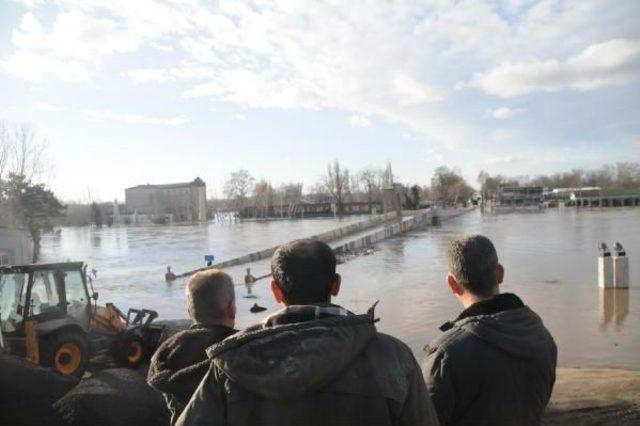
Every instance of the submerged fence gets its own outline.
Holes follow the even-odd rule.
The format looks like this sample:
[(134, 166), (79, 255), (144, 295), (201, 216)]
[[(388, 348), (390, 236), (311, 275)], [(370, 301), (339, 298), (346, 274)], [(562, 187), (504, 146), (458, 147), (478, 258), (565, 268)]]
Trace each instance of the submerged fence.
[[(313, 239), (317, 239), (327, 243), (373, 228), (397, 219), (397, 215), (394, 211), (386, 214), (378, 215), (363, 221), (351, 224), (319, 234), (307, 237)], [(214, 264), (210, 266), (203, 267), (174, 275), (172, 279), (188, 276), (198, 272), (210, 269), (221, 269), (261, 260), (270, 257), (280, 245), (254, 252), (238, 257)]]

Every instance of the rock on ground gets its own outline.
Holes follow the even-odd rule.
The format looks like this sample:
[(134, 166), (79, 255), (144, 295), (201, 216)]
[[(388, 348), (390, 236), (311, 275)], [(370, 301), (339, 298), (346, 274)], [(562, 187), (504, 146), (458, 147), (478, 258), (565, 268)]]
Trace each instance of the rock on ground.
[(640, 425), (640, 371), (602, 368), (557, 368), (557, 378), (552, 397), (543, 420), (543, 425), (578, 425), (582, 426), (599, 425)]
[(134, 370), (120, 368), (101, 371), (94, 374), (91, 378), (84, 380), (66, 395), (54, 404), (54, 407), (63, 420), (65, 425), (121, 426), (148, 426), (159, 425), (166, 426), (169, 422), (169, 415), (166, 409), (162, 396), (147, 385), (144, 376)]
[(0, 354), (0, 425), (26, 425), (45, 424), (56, 425), (60, 424), (61, 420), (53, 409), (52, 404), (72, 389), (80, 380), (76, 378), (62, 375), (52, 369), (33, 364), (21, 358), (9, 355)]

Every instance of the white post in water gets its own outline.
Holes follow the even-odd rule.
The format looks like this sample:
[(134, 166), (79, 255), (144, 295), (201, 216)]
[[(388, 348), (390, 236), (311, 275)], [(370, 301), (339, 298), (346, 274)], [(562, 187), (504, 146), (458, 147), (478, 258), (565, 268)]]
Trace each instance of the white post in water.
[(600, 254), (598, 258), (598, 284), (600, 288), (613, 288), (613, 264), (610, 251), (604, 242), (600, 244)]
[(628, 258), (624, 249), (622, 245), (617, 241), (614, 246), (614, 249), (616, 253), (612, 260), (613, 268), (613, 286), (616, 288), (629, 288), (629, 265)]

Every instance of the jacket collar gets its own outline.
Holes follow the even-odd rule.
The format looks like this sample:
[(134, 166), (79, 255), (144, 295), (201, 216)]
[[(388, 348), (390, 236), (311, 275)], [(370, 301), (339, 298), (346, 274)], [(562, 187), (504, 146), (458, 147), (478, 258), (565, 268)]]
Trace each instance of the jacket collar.
[(206, 322), (205, 323), (195, 322), (188, 328), (193, 330), (200, 329), (204, 329), (211, 330), (228, 331), (234, 333), (238, 331), (238, 330), (228, 327), (224, 325)]
[(455, 320), (447, 322), (440, 326), (440, 331), (446, 331), (452, 328), (456, 322), (466, 318), (482, 315), (490, 315), (509, 310), (524, 307), (525, 305), (519, 297), (511, 293), (504, 293), (496, 296), (491, 299), (475, 303), (464, 310), (460, 314)]
[(353, 314), (340, 306), (328, 303), (320, 303), (322, 304), (304, 305), (290, 305), (266, 318), (264, 322), (264, 327), (270, 327), (278, 325), (289, 324), (317, 320), (331, 317), (342, 316), (349, 316)]

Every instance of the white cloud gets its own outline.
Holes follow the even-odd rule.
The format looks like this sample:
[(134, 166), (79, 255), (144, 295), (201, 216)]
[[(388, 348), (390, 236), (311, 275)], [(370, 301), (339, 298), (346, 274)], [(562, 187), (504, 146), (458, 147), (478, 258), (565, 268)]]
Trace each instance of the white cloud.
[[(116, 2), (97, 0), (52, 0), (46, 8), (36, 8), (25, 14), (12, 31), (13, 51), (0, 59), (3, 70), (34, 81), (50, 76), (69, 81), (86, 80), (104, 71), (108, 78), (125, 76), (135, 83), (164, 83), (167, 90), (187, 98), (207, 98), (251, 108), (297, 108), (344, 111), (346, 117), (359, 116), (403, 126), (409, 132), (430, 143), (463, 144), (474, 139), (473, 119), (463, 114), (466, 105), (454, 104), (462, 97), (476, 103), (480, 97), (450, 90), (472, 87), (503, 98), (534, 92), (558, 91), (563, 89), (586, 90), (634, 81), (637, 70), (637, 42), (619, 38), (637, 38), (636, 3), (627, 0), (614, 7), (606, 0), (584, 2), (507, 0), (499, 4), (491, 0), (471, 0), (422, 2), (417, 0), (350, 2), (322, 2), (303, 0), (214, 2), (153, 0)], [(500, 120), (518, 111), (491, 111)], [(482, 104), (480, 112), (490, 107)]]
[(205, 79), (215, 75), (210, 68), (185, 61), (183, 61), (179, 66), (170, 68), (146, 68), (132, 69), (124, 73), (136, 83), (150, 82), (163, 83), (168, 81), (187, 80), (189, 81)]
[(39, 110), (53, 112), (59, 112), (64, 110), (64, 108), (60, 107), (60, 106), (48, 103), (42, 102), (37, 102), (35, 107)]
[(429, 86), (398, 71), (393, 78), (393, 86), (396, 92), (398, 98), (398, 102), (402, 105), (414, 105), (423, 103), (440, 101), (444, 99), (444, 91)]
[(115, 20), (103, 18), (94, 18), (78, 10), (59, 13), (52, 25), (52, 29), (48, 32), (43, 30), (42, 26), (30, 12), (22, 17), (20, 28), (12, 31), (12, 42), (16, 48), (24, 50), (34, 50), (46, 52), (51, 56), (58, 58), (67, 58), (75, 60), (82, 60), (92, 63), (98, 63), (103, 59), (117, 53), (133, 52), (139, 49), (140, 39), (136, 34), (129, 31)]
[(174, 50), (173, 46), (169, 44), (164, 44), (153, 42), (151, 44), (150, 42), (150, 47), (159, 51), (166, 52), (173, 52)]
[(350, 117), (350, 123), (354, 126), (366, 128), (371, 126), (372, 123), (371, 123), (370, 119), (365, 116), (357, 114), (355, 114)]
[(81, 115), (92, 121), (111, 121), (122, 122), (130, 124), (142, 124), (168, 126), (179, 126), (187, 123), (191, 120), (183, 116), (171, 117), (152, 117), (140, 114), (119, 113), (107, 110), (80, 109), (68, 108), (62, 106), (44, 102), (36, 102), (36, 109), (49, 112), (69, 112)]
[(216, 41), (213, 39), (204, 37), (200, 38), (184, 37), (180, 43), (181, 47), (193, 57), (193, 59), (205, 64), (221, 63), (214, 49), (211, 48), (211, 44)]
[(148, 68), (146, 69), (134, 69), (130, 70), (126, 73), (133, 81), (138, 82), (157, 82), (159, 83), (164, 82), (172, 78), (170, 70), (164, 69), (154, 69)]
[(523, 111), (522, 109), (513, 109), (508, 107), (502, 106), (490, 111), (491, 116), (496, 119), (503, 120), (511, 117)]
[(27, 80), (36, 81), (42, 80), (44, 76), (49, 75), (54, 76), (64, 81), (82, 81), (88, 79), (88, 73), (84, 64), (80, 62), (61, 60), (38, 53), (30, 51), (19, 50), (3, 61), (0, 61), (0, 67), (10, 74)]
[(99, 121), (117, 121), (132, 124), (147, 124), (156, 125), (177, 126), (185, 124), (189, 122), (189, 119), (183, 116), (167, 118), (149, 117), (144, 115), (134, 114), (126, 114), (110, 111), (82, 110), (81, 112), (87, 117), (92, 120)]
[(618, 39), (591, 45), (577, 55), (570, 57), (565, 61), (560, 61), (555, 59), (539, 60), (517, 63), (505, 62), (497, 67), (482, 73), (475, 73), (468, 86), (477, 88), (488, 94), (505, 98), (514, 97), (536, 92), (555, 92), (565, 89), (572, 89), (582, 91), (592, 90), (608, 86), (624, 85), (638, 80), (640, 76), (640, 40), (629, 40)]
[(45, 4), (45, 0), (13, 0), (17, 2), (23, 3), (25, 7), (30, 8), (36, 8)]

